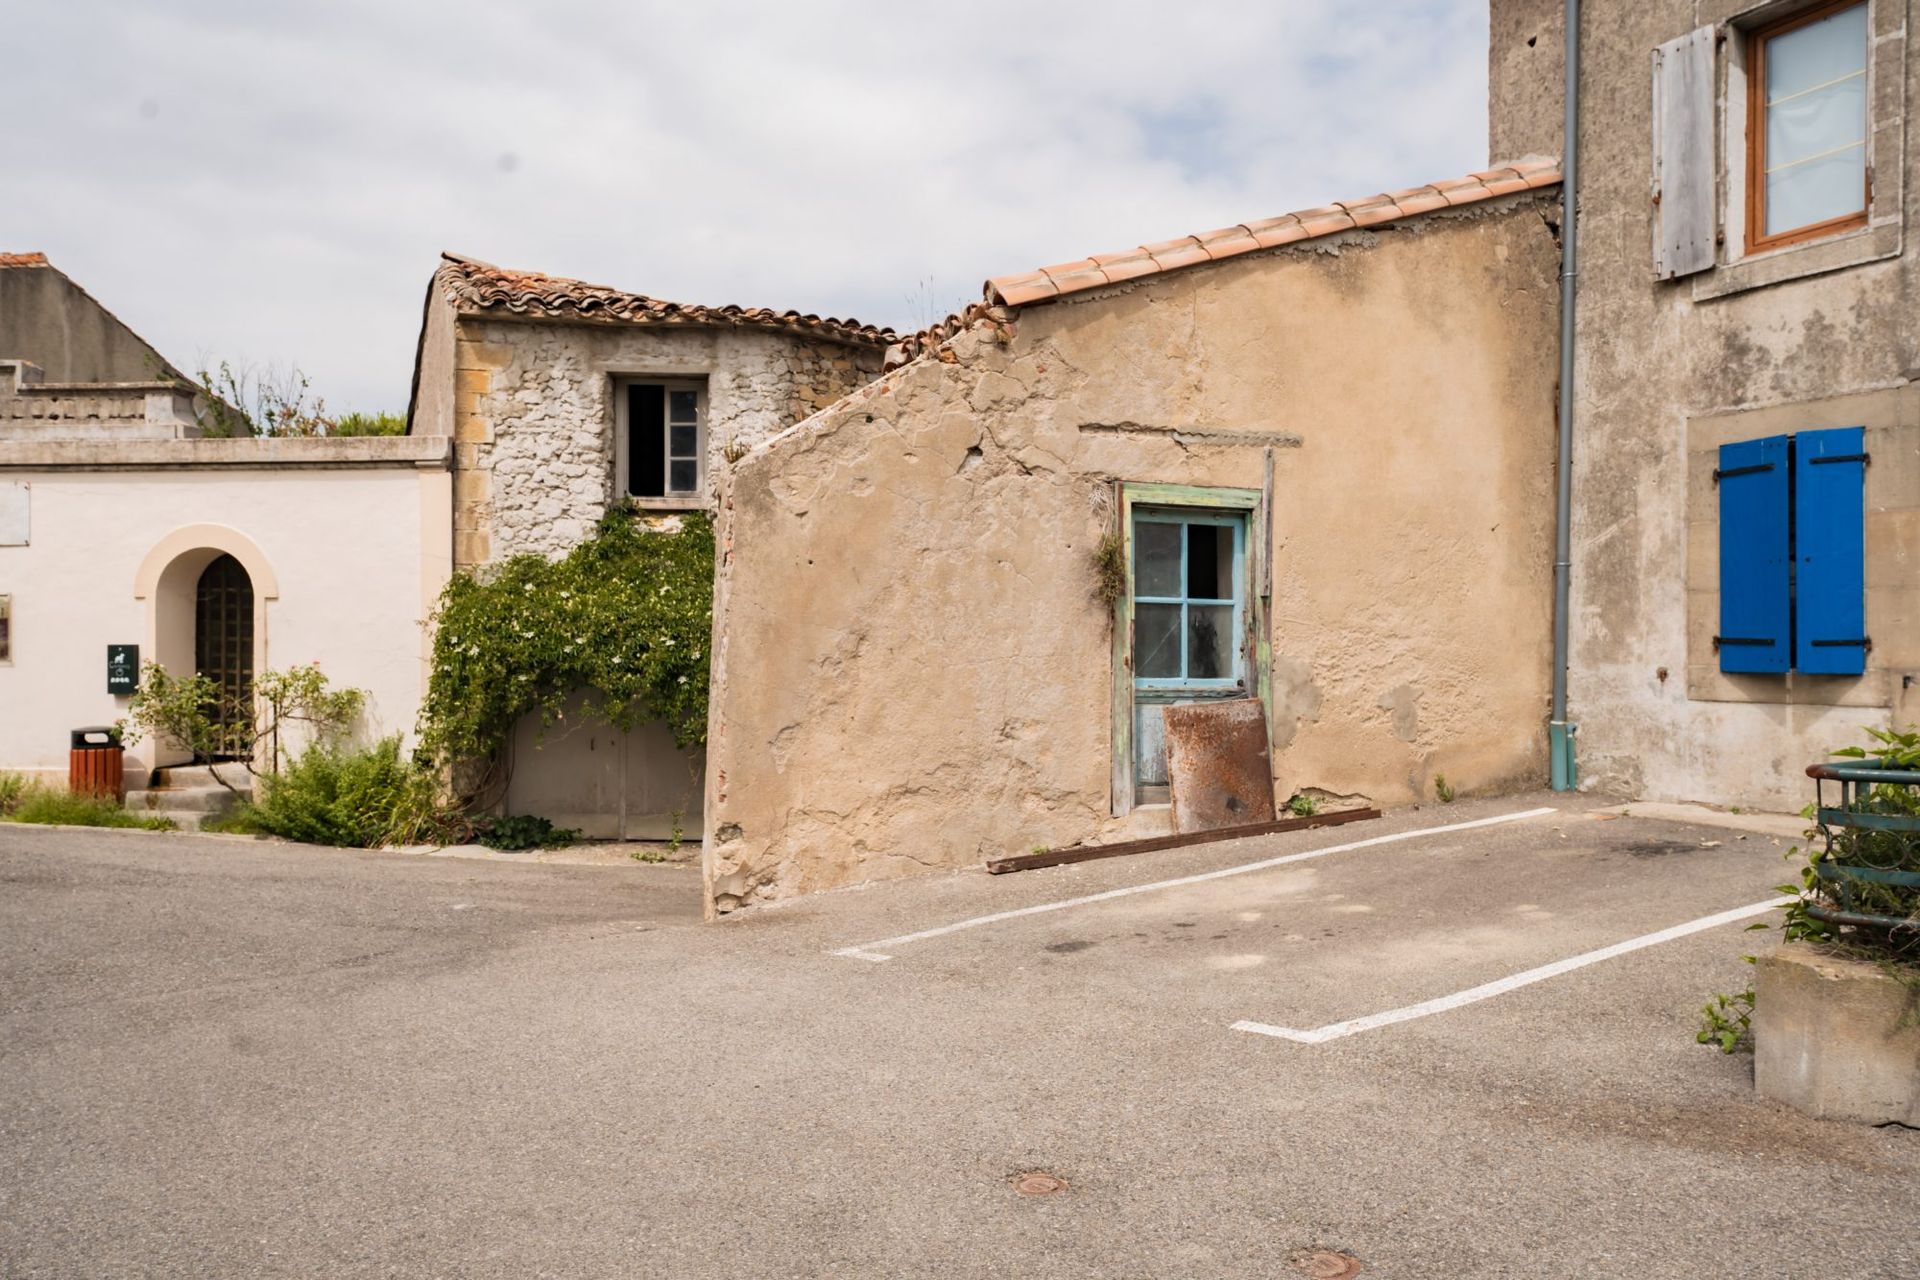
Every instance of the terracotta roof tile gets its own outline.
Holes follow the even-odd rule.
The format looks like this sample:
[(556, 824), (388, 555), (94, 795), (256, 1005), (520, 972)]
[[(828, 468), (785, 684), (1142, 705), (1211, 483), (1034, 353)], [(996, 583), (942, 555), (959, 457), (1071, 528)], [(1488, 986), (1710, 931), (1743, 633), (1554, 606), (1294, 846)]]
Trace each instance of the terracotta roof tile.
[(1306, 238), (1307, 234), (1298, 215), (1287, 214), (1279, 217), (1259, 220), (1245, 224), (1259, 248), (1267, 248), (1294, 242)]
[(1246, 226), (1238, 225), (1202, 233), (1195, 238), (1212, 260), (1251, 251), (1261, 246)]
[(1176, 239), (1143, 246), (1144, 251), (1153, 259), (1160, 271), (1168, 271), (1202, 262), (1214, 260), (1192, 235)]
[(654, 325), (690, 325), (762, 328), (803, 334), (856, 345), (887, 346), (898, 339), (892, 330), (841, 319), (733, 305), (714, 307), (676, 303), (565, 278), (512, 270), (445, 252), (435, 280), (447, 298), (458, 310), (479, 315), (500, 312), (557, 320)]
[[(1484, 172), (1247, 223), (1049, 267), (1041, 271), (990, 279), (985, 286), (986, 304), (1018, 307), (1068, 294), (1359, 227), (1379, 226), (1444, 207), (1474, 203), (1509, 193), (1555, 185), (1562, 180), (1557, 159), (1529, 158), (1489, 169)], [(961, 317), (951, 317), (933, 330), (904, 340), (902, 351), (924, 350), (935, 329), (950, 337)]]
[(46, 256), (43, 252), (8, 253), (0, 252), (0, 268), (23, 267), (41, 267), (50, 265)]

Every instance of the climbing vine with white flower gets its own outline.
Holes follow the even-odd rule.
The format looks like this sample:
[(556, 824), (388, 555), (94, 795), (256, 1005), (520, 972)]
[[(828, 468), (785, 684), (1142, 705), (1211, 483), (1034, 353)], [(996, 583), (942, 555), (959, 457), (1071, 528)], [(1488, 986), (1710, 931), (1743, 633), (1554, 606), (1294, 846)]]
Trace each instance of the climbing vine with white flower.
[(655, 719), (665, 722), (683, 748), (706, 742), (715, 541), (709, 518), (694, 513), (651, 523), (627, 508), (612, 510), (593, 535), (559, 560), (524, 554), (492, 567), (483, 579), (470, 573), (457, 574), (444, 591), (436, 613), (431, 676), (420, 720), (421, 746), (429, 755), (454, 764), (494, 757), (522, 715), (537, 711), (548, 726), (556, 722), (570, 696), (585, 691), (595, 709), (621, 730)]

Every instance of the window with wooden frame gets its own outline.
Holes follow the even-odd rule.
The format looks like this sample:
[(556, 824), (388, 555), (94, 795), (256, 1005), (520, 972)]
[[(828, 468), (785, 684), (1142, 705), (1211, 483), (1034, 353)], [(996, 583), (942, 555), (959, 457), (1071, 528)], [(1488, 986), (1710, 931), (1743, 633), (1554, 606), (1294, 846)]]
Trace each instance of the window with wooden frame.
[(11, 647), (11, 595), (0, 594), (0, 665), (12, 662)]
[(1861, 0), (1839, 0), (1752, 30), (1748, 35), (1747, 108), (1746, 252), (1754, 253), (1859, 228), (1867, 223), (1870, 193), (1867, 73), (1869, 46), (1868, 4)]
[(636, 379), (617, 384), (617, 461), (619, 491), (638, 500), (694, 506), (704, 499), (705, 394), (698, 382)]

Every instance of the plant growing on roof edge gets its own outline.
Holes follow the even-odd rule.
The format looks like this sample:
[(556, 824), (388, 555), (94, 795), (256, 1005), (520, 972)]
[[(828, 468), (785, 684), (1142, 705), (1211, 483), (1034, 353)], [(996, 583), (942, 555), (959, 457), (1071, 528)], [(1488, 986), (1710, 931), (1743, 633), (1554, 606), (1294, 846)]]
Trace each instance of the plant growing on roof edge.
[(593, 708), (617, 729), (629, 729), (646, 719), (662, 719), (682, 747), (703, 745), (706, 736), (715, 546), (711, 520), (697, 513), (650, 524), (625, 505), (609, 511), (594, 534), (557, 560), (521, 554), (497, 566), (485, 577), (463, 572), (448, 583), (436, 611), (431, 674), (419, 724), (422, 751), (446, 765), (486, 760), (500, 750), (520, 716), (535, 711), (549, 727), (561, 718), (566, 700), (581, 691), (591, 694)]

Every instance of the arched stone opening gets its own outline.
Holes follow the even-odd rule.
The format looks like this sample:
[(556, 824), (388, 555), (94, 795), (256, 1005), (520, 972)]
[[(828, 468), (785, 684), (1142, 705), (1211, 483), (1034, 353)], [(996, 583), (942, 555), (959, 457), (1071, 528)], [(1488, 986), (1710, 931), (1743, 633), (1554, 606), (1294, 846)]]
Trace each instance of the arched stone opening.
[[(277, 579), (256, 543), (227, 526), (201, 525), (176, 530), (149, 552), (136, 577), (135, 596), (146, 603), (145, 656), (178, 676), (198, 672), (212, 676), (225, 695), (225, 716), (251, 715), (253, 678), (268, 667), (267, 603), (278, 596)], [(155, 742), (149, 768), (186, 763), (191, 755), (169, 744)]]

